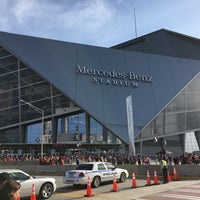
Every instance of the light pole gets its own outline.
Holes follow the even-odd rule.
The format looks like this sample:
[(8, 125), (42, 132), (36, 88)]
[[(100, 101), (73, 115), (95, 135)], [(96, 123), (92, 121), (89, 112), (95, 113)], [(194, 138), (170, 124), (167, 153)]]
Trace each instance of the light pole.
[(37, 112), (41, 114), (42, 116), (42, 125), (41, 140), (41, 158), (43, 155), (43, 140), (44, 126), (44, 110), (41, 109), (28, 102), (24, 100), (19, 100), (22, 102), (26, 104), (32, 108)]

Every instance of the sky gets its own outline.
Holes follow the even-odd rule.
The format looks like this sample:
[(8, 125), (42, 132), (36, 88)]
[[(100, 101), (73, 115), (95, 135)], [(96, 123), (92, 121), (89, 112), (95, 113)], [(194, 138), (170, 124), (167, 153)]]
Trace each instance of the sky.
[(166, 29), (187, 35), (200, 39), (200, 10), (200, 0), (1, 0), (0, 7), (0, 31), (51, 39), (95, 46), (104, 47), (110, 47), (161, 29)]

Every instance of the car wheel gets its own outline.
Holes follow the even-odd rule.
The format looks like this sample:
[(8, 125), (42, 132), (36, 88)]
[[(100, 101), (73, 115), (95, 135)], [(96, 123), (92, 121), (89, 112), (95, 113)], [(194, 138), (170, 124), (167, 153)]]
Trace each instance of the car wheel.
[(99, 176), (97, 176), (93, 178), (92, 185), (93, 187), (98, 188), (101, 182), (101, 180)]
[(125, 182), (126, 180), (126, 175), (123, 171), (120, 176), (119, 182), (120, 181), (121, 182)]
[(40, 191), (39, 195), (41, 199), (46, 199), (50, 198), (53, 193), (53, 185), (50, 183), (46, 183), (44, 184), (43, 184), (40, 190)]

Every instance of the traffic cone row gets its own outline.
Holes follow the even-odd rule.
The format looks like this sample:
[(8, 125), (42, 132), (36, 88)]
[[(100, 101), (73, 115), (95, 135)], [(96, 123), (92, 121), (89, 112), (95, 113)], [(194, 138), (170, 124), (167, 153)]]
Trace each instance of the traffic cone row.
[[(173, 180), (176, 181), (178, 180), (178, 178), (175, 166), (173, 168)], [(172, 180), (170, 174), (168, 170), (167, 178), (168, 182)]]
[[(158, 179), (156, 170), (154, 170), (154, 182), (155, 183), (151, 184), (151, 180), (149, 172), (149, 170), (147, 170), (146, 185), (147, 186), (153, 185), (157, 185), (160, 184)], [(89, 176), (88, 178), (87, 191), (85, 197), (89, 197), (93, 196), (91, 185), (90, 178)], [(119, 191), (118, 188), (116, 177), (115, 173), (114, 175), (113, 180), (113, 187), (111, 191), (113, 192), (117, 192)], [(133, 171), (132, 176), (132, 184), (131, 188), (136, 188), (137, 186), (135, 174)], [(32, 191), (31, 195), (30, 200), (36, 200), (35, 190), (35, 186), (34, 183), (32, 187)], [(174, 165), (173, 172), (173, 180), (178, 180), (178, 179), (175, 166)], [(168, 171), (167, 176), (168, 182), (172, 180), (171, 179), (169, 172)], [(20, 200), (20, 199), (21, 198), (17, 199)]]
[(155, 185), (156, 185), (160, 184), (158, 178), (156, 170), (154, 170), (154, 182), (155, 183), (151, 184), (151, 179), (149, 174), (149, 170), (147, 170), (147, 181), (146, 186)]
[(89, 197), (93, 196), (91, 185), (90, 178), (89, 176), (88, 178), (87, 191), (85, 197)]
[[(154, 181), (153, 185), (156, 185), (160, 184), (158, 180), (157, 174), (155, 169), (154, 171)], [(147, 180), (146, 178), (147, 181), (146, 186), (152, 185), (151, 183), (151, 179), (149, 174), (149, 170), (147, 170)], [(176, 180), (174, 181), (178, 180), (178, 178), (175, 166), (173, 168), (173, 180)], [(170, 174), (168, 170), (167, 175), (167, 179), (169, 183), (171, 180), (172, 180)]]

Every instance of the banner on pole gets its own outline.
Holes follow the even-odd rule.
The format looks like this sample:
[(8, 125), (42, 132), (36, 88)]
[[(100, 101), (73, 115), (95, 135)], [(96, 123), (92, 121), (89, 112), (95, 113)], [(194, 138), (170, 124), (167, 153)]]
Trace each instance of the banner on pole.
[(127, 116), (128, 128), (128, 132), (130, 144), (130, 152), (133, 152), (134, 157), (135, 155), (135, 149), (134, 134), (134, 125), (133, 116), (132, 101), (132, 97), (131, 95), (126, 98)]

